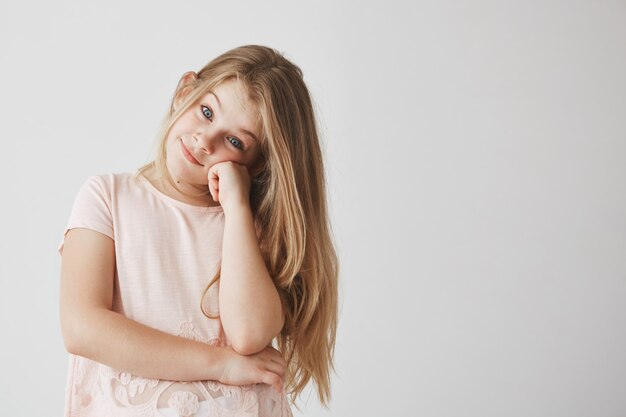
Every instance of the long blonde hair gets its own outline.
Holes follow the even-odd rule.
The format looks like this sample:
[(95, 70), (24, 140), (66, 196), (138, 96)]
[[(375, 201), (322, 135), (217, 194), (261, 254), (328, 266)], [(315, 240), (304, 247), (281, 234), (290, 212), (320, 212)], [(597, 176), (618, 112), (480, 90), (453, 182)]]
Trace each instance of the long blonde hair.
[[(288, 60), (275, 50), (264, 46), (248, 45), (230, 50), (211, 61), (197, 73), (197, 79), (184, 86), (192, 88), (180, 108), (174, 108), (174, 101), (179, 90), (175, 92), (170, 109), (163, 123), (158, 137), (160, 146), (155, 160), (139, 169), (140, 174), (153, 165), (159, 175), (181, 192), (172, 179), (165, 165), (167, 135), (175, 121), (193, 104), (220, 83), (230, 79), (237, 79), (245, 86), (250, 99), (257, 107), (262, 128), (261, 149), (264, 168), (252, 178), (250, 197), (251, 206), (258, 232), (260, 248), (267, 267), (280, 296), (285, 314), (285, 324), (277, 338), (278, 348), (289, 363), (285, 377), (285, 387), (294, 402), (312, 378), (315, 382), (320, 402), (327, 408), (331, 398), (330, 375), (332, 370), (338, 318), (338, 262), (332, 239), (327, 209), (324, 167), (312, 102), (300, 68)], [(220, 278), (219, 270), (202, 295)]]

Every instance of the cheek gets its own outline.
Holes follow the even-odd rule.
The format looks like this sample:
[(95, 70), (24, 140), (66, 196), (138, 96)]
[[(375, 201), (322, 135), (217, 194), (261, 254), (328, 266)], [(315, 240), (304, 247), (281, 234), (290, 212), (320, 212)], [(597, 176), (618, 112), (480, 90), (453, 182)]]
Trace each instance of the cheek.
[(175, 154), (176, 150), (176, 146), (177, 142), (176, 139), (172, 139), (167, 142), (166, 149), (167, 158), (169, 159)]

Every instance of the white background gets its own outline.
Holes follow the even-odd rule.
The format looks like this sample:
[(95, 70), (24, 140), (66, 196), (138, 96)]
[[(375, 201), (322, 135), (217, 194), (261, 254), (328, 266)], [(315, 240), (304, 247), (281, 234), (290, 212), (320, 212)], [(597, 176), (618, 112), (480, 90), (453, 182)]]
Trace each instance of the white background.
[(60, 258), (56, 250), (78, 188), (89, 175), (133, 170), (149, 160), (158, 126), (181, 74), (198, 69), (218, 54), (238, 45), (253, 43), (276, 47), (301, 67), (316, 103), (324, 140), (332, 221), (341, 264), (341, 309), (331, 410), (323, 410), (311, 393), (302, 413), (308, 416), (626, 416), (626, 3), (622, 1), (474, 1), (171, 2), (3, 2), (0, 7), (1, 227), (1, 414), (8, 416), (60, 416), (62, 412), (68, 360), (60, 333), (58, 310)]

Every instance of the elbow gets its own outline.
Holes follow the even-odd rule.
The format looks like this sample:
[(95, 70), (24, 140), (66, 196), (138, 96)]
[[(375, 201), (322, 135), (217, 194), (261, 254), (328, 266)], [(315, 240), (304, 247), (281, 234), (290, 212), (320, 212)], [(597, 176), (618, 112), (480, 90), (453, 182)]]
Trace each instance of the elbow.
[(228, 337), (232, 348), (238, 353), (242, 355), (251, 355), (260, 352), (268, 346), (270, 346), (274, 338), (275, 338), (279, 331), (275, 331), (271, 330), (261, 331), (257, 328), (256, 331), (250, 330), (248, 331), (238, 332), (231, 337)]
[(255, 340), (249, 337), (244, 338), (236, 338), (231, 341), (231, 346), (238, 354), (247, 356), (255, 354), (261, 351), (266, 347), (271, 344), (271, 339), (270, 341), (264, 340)]
[(81, 356), (79, 352), (78, 346), (76, 345), (74, 341), (70, 341), (66, 338), (64, 336), (64, 343), (66, 351), (71, 354)]
[(271, 345), (274, 338), (279, 334), (283, 327), (284, 323), (284, 316), (278, 315), (275, 319), (263, 322), (261, 321), (256, 321), (245, 323), (239, 323), (239, 325), (233, 327), (230, 323), (223, 320), (224, 329), (231, 346), (236, 352), (242, 355), (251, 355), (259, 352)]
[(68, 353), (76, 355), (79, 355), (79, 337), (76, 336), (76, 332), (73, 323), (68, 323), (68, 320), (61, 320), (61, 328), (62, 336), (65, 348)]
[(258, 332), (258, 328), (256, 332), (252, 331), (240, 332), (232, 337), (228, 338), (234, 351), (242, 355), (253, 355), (256, 353), (260, 352), (267, 347), (272, 345), (272, 341), (278, 332), (266, 331)]
[(76, 355), (84, 356), (85, 354), (84, 350), (86, 335), (85, 333), (89, 327), (85, 322), (87, 315), (74, 313), (75, 314), (61, 314), (61, 330), (65, 348), (68, 353)]

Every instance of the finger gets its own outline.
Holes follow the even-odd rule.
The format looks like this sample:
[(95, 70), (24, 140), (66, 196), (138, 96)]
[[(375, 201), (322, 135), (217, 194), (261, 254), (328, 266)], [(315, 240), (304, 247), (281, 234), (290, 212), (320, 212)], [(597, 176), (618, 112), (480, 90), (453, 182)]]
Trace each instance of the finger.
[(280, 355), (273, 355), (272, 354), (271, 359), (273, 362), (285, 367), (288, 365), (285, 359)]
[(270, 361), (266, 365), (266, 369), (271, 371), (281, 377), (284, 377), (286, 371), (285, 367), (278, 363)]
[(277, 374), (270, 372), (264, 372), (262, 378), (264, 383), (274, 387), (278, 392), (281, 392), (283, 383), (282, 378), (280, 378)]
[(213, 188), (212, 183), (209, 179), (208, 184), (208, 186), (209, 192), (212, 198), (213, 196)]
[(207, 174), (208, 178), (209, 181), (214, 180), (214, 181), (218, 181), (220, 176), (219, 164), (215, 164), (217, 165), (212, 165)]
[(272, 347), (270, 352), (272, 360), (286, 366), (288, 365), (286, 361), (283, 357), (281, 352)]
[(219, 190), (219, 179), (211, 179), (211, 184), (214, 190), (215, 191)]
[(215, 198), (215, 191), (217, 191), (215, 186), (215, 182), (213, 180), (209, 180), (209, 191), (211, 194), (211, 198), (212, 196), (214, 200)]
[(216, 171), (212, 166), (208, 174), (208, 183), (210, 192), (212, 197), (214, 201), (219, 201), (218, 193), (219, 189), (219, 177)]
[(215, 186), (214, 188), (214, 179), (217, 177), (212, 166), (207, 173), (207, 177), (208, 187), (211, 195), (214, 199)]
[(271, 354), (262, 358), (264, 359), (264, 360), (266, 364), (272, 363), (277, 365), (284, 369), (288, 366), (288, 363), (279, 355)]

